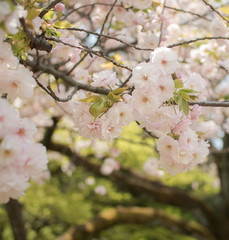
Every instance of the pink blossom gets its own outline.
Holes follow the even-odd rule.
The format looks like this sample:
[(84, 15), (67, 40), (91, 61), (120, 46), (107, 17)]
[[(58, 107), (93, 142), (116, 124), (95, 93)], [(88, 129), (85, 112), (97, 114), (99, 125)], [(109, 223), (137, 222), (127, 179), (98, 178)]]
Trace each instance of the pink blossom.
[(103, 121), (102, 128), (102, 139), (105, 140), (109, 140), (109, 141), (114, 139), (115, 138), (119, 137), (119, 136), (123, 129), (122, 126), (118, 125), (114, 119), (110, 118)]
[(157, 94), (156, 89), (149, 89), (151, 88), (145, 89), (141, 89), (135, 88), (135, 89), (132, 93), (132, 99), (131, 104), (134, 110), (133, 111), (135, 115), (138, 113), (144, 114), (148, 114), (153, 111), (161, 105), (162, 103), (158, 97)]
[(130, 83), (134, 84), (137, 87), (143, 88), (147, 88), (147, 90), (150, 86), (152, 89), (158, 80), (159, 82), (160, 71), (151, 63), (150, 62), (148, 63), (143, 62), (136, 66), (133, 70), (132, 76), (130, 80)]
[(110, 175), (114, 170), (118, 170), (120, 167), (119, 163), (112, 158), (106, 158), (104, 161), (103, 165), (101, 166), (100, 171), (103, 175)]
[(127, 126), (131, 123), (130, 122), (134, 121), (134, 119), (132, 109), (129, 104), (127, 104), (123, 102), (119, 102), (115, 104), (109, 110), (106, 114), (106, 118), (113, 118), (117, 125), (126, 126)]
[(99, 195), (106, 195), (107, 194), (107, 190), (105, 186), (101, 185), (99, 186), (97, 186), (94, 190), (95, 193)]
[(197, 104), (195, 104), (192, 109), (190, 115), (190, 119), (193, 120), (198, 120), (199, 116), (201, 112), (201, 106), (200, 106)]
[(175, 85), (173, 80), (170, 74), (166, 76), (161, 76), (159, 80), (157, 82), (155, 91), (157, 92), (160, 102), (162, 103), (169, 100), (169, 99), (173, 97), (173, 93), (175, 90)]
[(43, 174), (43, 171), (47, 170), (47, 167), (48, 161), (46, 153), (46, 149), (43, 145), (39, 143), (34, 143), (36, 144), (31, 144), (26, 148), (25, 155), (26, 157), (25, 166), (24, 166), (26, 170), (31, 177), (32, 179), (37, 177)]
[(23, 66), (19, 65), (17, 70), (12, 70), (14, 69), (0, 71), (1, 75), (0, 84), (0, 93), (7, 93), (7, 97), (10, 99), (15, 99), (17, 96), (23, 98), (28, 98), (32, 97), (34, 88), (35, 88), (36, 84), (36, 83), (32, 76), (32, 72)]
[(175, 127), (174, 126), (173, 133), (178, 134), (179, 134), (183, 131), (184, 131), (189, 128), (191, 124), (191, 120), (187, 118), (184, 118), (186, 119), (182, 119)]
[(157, 147), (159, 151), (160, 155), (160, 166), (170, 174), (174, 175), (178, 173), (185, 172), (189, 169), (193, 169), (196, 165), (203, 162), (208, 154), (209, 150), (208, 151), (209, 143), (199, 138), (197, 134), (192, 129), (188, 129), (180, 133), (179, 139), (176, 140), (171, 137), (167, 135), (162, 135), (157, 142)]
[(180, 120), (181, 118), (181, 114), (177, 113), (178, 114), (175, 113), (173, 107), (163, 107), (163, 106), (149, 113), (141, 125), (141, 126), (146, 128), (146, 129), (154, 134), (159, 137), (166, 133), (169, 133)]
[(164, 175), (164, 172), (161, 170), (159, 170), (159, 166), (158, 159), (154, 158), (148, 158), (146, 162), (144, 164), (143, 168), (144, 172), (148, 173), (147, 174), (155, 176), (160, 177)]
[(133, 0), (135, 1), (129, 0), (123, 0), (123, 2), (125, 2), (129, 4), (135, 8), (140, 9), (144, 9), (149, 8), (152, 4), (153, 0)]
[(33, 136), (36, 131), (36, 126), (27, 119), (21, 119), (15, 109), (11, 108), (6, 99), (0, 99), (0, 139), (1, 137), (0, 146), (0, 202), (7, 202), (11, 198), (17, 198), (24, 194), (24, 192), (29, 185), (28, 180), (39, 175), (43, 175), (40, 173), (47, 169), (47, 162), (46, 149), (40, 144), (34, 144)]
[(20, 121), (18, 113), (12, 108), (11, 109), (10, 105), (6, 99), (0, 99), (0, 138), (2, 138), (8, 134), (11, 134), (17, 131), (18, 127), (19, 127)]
[(98, 73), (94, 73), (93, 76), (93, 82), (91, 84), (92, 86), (97, 87), (106, 87), (111, 86), (109, 87), (114, 88), (118, 82), (118, 80), (114, 71), (110, 70), (106, 70)]
[(6, 1), (0, 1), (0, 22), (4, 21), (5, 17), (9, 14), (10, 14), (11, 10), (10, 4)]
[(60, 40), (65, 43), (72, 45), (73, 47), (66, 45), (62, 43), (58, 43), (56, 47), (52, 50), (53, 55), (57, 57), (62, 58), (63, 61), (67, 61), (70, 57), (71, 62), (76, 63), (80, 58), (80, 56), (81, 50), (77, 48), (79, 45), (79, 44), (76, 38), (72, 35), (70, 37), (66, 37), (63, 35), (61, 35)]
[(16, 169), (14, 168), (8, 168), (2, 169), (0, 168), (1, 173), (0, 176), (0, 202), (5, 203), (7, 203), (8, 202), (10, 198), (16, 199), (23, 195), (25, 190), (29, 187), (28, 178), (22, 174), (18, 174)]
[(165, 47), (161, 47), (154, 50), (151, 54), (151, 62), (160, 70), (163, 75), (166, 75), (171, 74), (175, 72), (178, 66), (177, 56), (175, 52), (174, 52), (170, 49)]
[(211, 22), (210, 27), (210, 31), (212, 32), (213, 36), (225, 36), (228, 32), (228, 30), (225, 23), (224, 24), (223, 20), (218, 17), (217, 17)]
[(198, 96), (198, 99), (201, 100), (206, 100), (206, 89), (207, 85), (206, 80), (202, 78), (200, 74), (196, 73), (191, 73), (184, 81), (184, 86), (185, 88), (189, 88), (199, 92), (200, 93), (194, 93), (194, 95)]
[(63, 12), (65, 8), (65, 5), (61, 3), (59, 3), (55, 5), (55, 10), (58, 12)]

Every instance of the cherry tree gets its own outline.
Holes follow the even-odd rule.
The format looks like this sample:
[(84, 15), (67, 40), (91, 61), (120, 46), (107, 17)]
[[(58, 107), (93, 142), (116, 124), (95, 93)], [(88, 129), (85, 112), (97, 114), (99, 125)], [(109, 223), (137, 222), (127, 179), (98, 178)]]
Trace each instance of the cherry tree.
[[(134, 195), (143, 192), (152, 200), (190, 210), (198, 209), (205, 220), (204, 224), (200, 221), (199, 228), (173, 221), (161, 211), (150, 209), (133, 208), (129, 209), (122, 208), (114, 209), (118, 216), (107, 225), (106, 214), (101, 213), (99, 225), (94, 218), (90, 221), (96, 234), (104, 229), (123, 222), (123, 214), (127, 222), (142, 215), (140, 224), (157, 219), (170, 219), (172, 223), (187, 232), (188, 228), (201, 239), (227, 239), (229, 218), (229, 189), (228, 136), (229, 130), (228, 111), (229, 31), (228, 33), (229, 13), (228, 1), (198, 0), (193, 1), (179, 0), (119, 0), (53, 1), (9, 0), (0, 2), (0, 67), (0, 97), (0, 202), (5, 204), (13, 226), (20, 233), (15, 235), (15, 239), (27, 239), (17, 199), (25, 193), (30, 181), (42, 182), (49, 178), (47, 149), (67, 155), (74, 165), (81, 165), (94, 174), (122, 183)], [(180, 190), (171, 188), (149, 178), (140, 176), (131, 170), (124, 169), (121, 162), (115, 160), (115, 152), (106, 158), (102, 166), (92, 163), (89, 157), (83, 157), (76, 151), (79, 141), (75, 140), (73, 146), (67, 146), (54, 141), (52, 137), (60, 122), (64, 122), (77, 135), (89, 140), (90, 144), (97, 150), (96, 144), (102, 140), (110, 143), (120, 137), (123, 127), (135, 122), (147, 136), (155, 140), (153, 156), (145, 162), (144, 171), (158, 178), (163, 174), (163, 170), (174, 176), (192, 170), (199, 164), (205, 163), (209, 155), (215, 159), (221, 186), (223, 207), (217, 212), (200, 200)], [(85, 223), (82, 233), (82, 226), (71, 229), (59, 238), (83, 239), (86, 235), (93, 236)], [(102, 185), (94, 189), (97, 194), (106, 195), (106, 190)], [(12, 211), (16, 208), (19, 216), (14, 219)], [(145, 215), (148, 210), (151, 214), (147, 219)]]

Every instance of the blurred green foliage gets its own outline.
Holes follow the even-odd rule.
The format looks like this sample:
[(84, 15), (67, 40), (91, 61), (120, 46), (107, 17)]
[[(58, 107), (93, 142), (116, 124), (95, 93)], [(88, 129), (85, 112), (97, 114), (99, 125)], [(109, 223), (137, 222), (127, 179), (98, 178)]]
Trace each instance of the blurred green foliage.
[[(142, 195), (137, 198), (126, 192), (120, 191), (114, 183), (104, 178), (99, 178), (95, 176), (81, 167), (73, 167), (66, 156), (54, 155), (50, 154), (50, 159), (49, 168), (51, 172), (51, 178), (42, 185), (32, 183), (26, 194), (20, 200), (24, 207), (23, 214), (28, 232), (28, 240), (53, 240), (72, 225), (82, 224), (104, 209), (117, 206), (143, 206), (161, 208), (177, 217), (188, 220), (194, 220), (190, 214), (172, 206), (167, 206), (147, 200)], [(137, 170), (141, 172), (144, 163), (148, 158), (157, 157), (155, 150), (155, 143), (153, 139), (148, 137), (136, 123), (132, 123), (129, 127), (125, 127), (120, 139), (115, 141), (113, 146), (121, 150), (121, 154), (116, 159), (123, 166)], [(215, 197), (219, 190), (215, 184), (216, 179), (205, 171), (198, 167), (192, 171), (174, 176), (166, 174), (160, 179), (164, 184), (171, 186), (176, 186), (194, 194), (201, 198), (214, 203), (216, 202)], [(175, 234), (168, 230), (161, 227), (153, 227), (147, 224), (143, 226), (135, 225), (121, 225), (104, 231), (101, 235), (100, 240), (193, 240), (194, 238), (182, 235)], [(74, 147), (82, 138), (77, 136), (66, 128), (63, 128), (55, 133), (54, 137), (55, 141)], [(12, 240), (13, 238), (6, 213), (3, 204), (0, 208), (0, 239), (7, 240)], [(99, 150), (89, 146), (79, 149), (80, 153), (84, 155), (95, 154)], [(105, 186), (107, 191), (106, 195), (99, 195), (95, 193), (94, 189), (101, 185)], [(101, 164), (106, 156), (110, 156), (109, 148), (104, 151), (102, 159), (93, 159)], [(106, 143), (107, 147), (111, 147), (111, 143)], [(155, 179), (153, 175), (148, 178)]]

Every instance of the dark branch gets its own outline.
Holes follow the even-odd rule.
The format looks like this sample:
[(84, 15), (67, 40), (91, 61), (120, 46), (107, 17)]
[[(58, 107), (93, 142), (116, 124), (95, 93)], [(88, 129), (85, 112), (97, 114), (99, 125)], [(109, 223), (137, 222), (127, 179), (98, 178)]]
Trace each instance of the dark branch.
[(51, 2), (52, 3), (43, 10), (41, 12), (39, 15), (40, 18), (43, 18), (46, 13), (51, 9), (54, 7), (55, 7), (56, 4), (62, 1), (63, 0), (53, 0), (55, 1)]
[(21, 205), (17, 200), (11, 199), (10, 199), (8, 203), (5, 206), (13, 232), (14, 238), (16, 240), (27, 240), (26, 231), (22, 215), (22, 209), (21, 211), (22, 206)]
[(20, 18), (19, 20), (23, 29), (28, 36), (30, 40), (30, 48), (32, 49), (34, 48), (38, 50), (42, 50), (48, 52), (50, 52), (52, 49), (52, 44), (51, 44), (45, 40), (42, 36), (33, 35), (33, 33), (29, 30), (27, 26), (24, 18)]
[(85, 240), (94, 238), (98, 236), (102, 231), (120, 224), (141, 224), (152, 223), (153, 227), (157, 226), (161, 226), (170, 229), (174, 232), (176, 232), (193, 236), (197, 239), (202, 240), (216, 240), (214, 236), (206, 229), (198, 224), (178, 219), (167, 213), (162, 210), (158, 210), (153, 208), (135, 207), (130, 207), (128, 208), (119, 206), (115, 208), (105, 210), (100, 213), (94, 218), (90, 220), (83, 225), (72, 227), (56, 240)]

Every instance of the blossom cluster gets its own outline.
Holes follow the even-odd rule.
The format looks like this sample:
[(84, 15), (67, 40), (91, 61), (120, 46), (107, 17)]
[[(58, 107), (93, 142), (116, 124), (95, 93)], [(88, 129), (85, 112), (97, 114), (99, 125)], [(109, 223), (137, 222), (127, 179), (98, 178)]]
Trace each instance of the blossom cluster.
[(20, 118), (19, 114), (10, 105), (6, 99), (0, 99), (0, 169), (0, 202), (7, 203), (10, 197), (15, 199), (21, 196), (30, 184), (28, 182), (30, 178), (33, 180), (38, 181), (44, 177), (47, 173), (47, 159), (45, 147), (39, 143), (34, 143), (33, 137), (36, 132), (36, 126), (26, 118)]
[(23, 66), (24, 65), (19, 64), (18, 59), (14, 56), (12, 52), (11, 47), (8, 43), (4, 42), (3, 41), (5, 36), (4, 32), (0, 30), (0, 54), (1, 52), (0, 59), (0, 73), (1, 77), (0, 82), (0, 93), (5, 94), (7, 94), (7, 98), (11, 100), (13, 100), (17, 97), (24, 98), (31, 98), (33, 95), (33, 91), (36, 85), (36, 83), (34, 79), (33, 78), (33, 73)]
[[(73, 98), (73, 117), (75, 125), (80, 135), (94, 139), (111, 140), (118, 137), (123, 129), (122, 126), (128, 126), (134, 119), (133, 114), (130, 108), (128, 100), (126, 101), (121, 101), (113, 104), (113, 106), (107, 110), (105, 114), (95, 119), (89, 111), (91, 103), (85, 102), (80, 102), (87, 97), (86, 93), (82, 91), (78, 91), (77, 95)], [(115, 86), (118, 82), (115, 72), (109, 70), (108, 70), (93, 74), (93, 82), (90, 84), (93, 86), (99, 86), (104, 87), (111, 86)]]
[[(174, 93), (177, 89), (174, 79), (175, 73), (179, 65), (176, 53), (170, 49), (165, 47), (161, 47), (152, 52), (150, 58), (150, 62), (143, 62), (134, 67), (129, 83), (134, 89), (130, 95), (117, 96), (117, 102), (106, 108), (104, 112), (98, 117), (94, 117), (90, 110), (93, 102), (99, 106), (101, 105), (102, 99), (96, 96), (85, 95), (85, 92), (78, 93), (74, 100), (73, 107), (73, 115), (74, 121), (80, 135), (84, 137), (97, 138), (104, 140), (111, 140), (118, 137), (122, 130), (122, 126), (127, 125), (134, 120), (139, 121), (144, 128), (158, 138), (157, 147), (160, 154), (160, 166), (172, 175), (192, 169), (196, 165), (204, 161), (208, 153), (209, 144), (197, 133), (196, 124), (193, 123), (198, 121), (200, 110), (198, 106), (191, 107), (189, 115), (185, 114), (176, 106), (169, 105), (174, 98)], [(118, 85), (118, 80), (115, 73), (111, 69), (93, 74), (91, 85), (95, 87), (109, 87), (113, 89)], [(194, 92), (194, 98), (199, 97), (204, 100), (203, 92), (206, 86), (205, 81), (199, 74), (193, 73), (182, 80), (181, 85), (190, 88), (190, 92)], [(110, 164), (105, 164), (101, 170), (105, 174), (111, 171)], [(198, 88), (196, 92), (191, 89)]]

